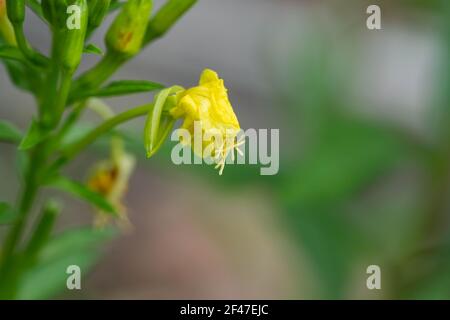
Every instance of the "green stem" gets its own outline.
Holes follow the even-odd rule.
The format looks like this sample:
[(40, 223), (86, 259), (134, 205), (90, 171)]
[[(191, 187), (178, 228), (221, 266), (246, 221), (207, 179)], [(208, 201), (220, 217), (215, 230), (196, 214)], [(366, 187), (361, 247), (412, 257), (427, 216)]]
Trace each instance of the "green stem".
[(62, 115), (65, 109), (65, 108), (69, 94), (72, 81), (72, 73), (65, 71), (61, 71), (61, 81), (58, 95), (57, 96), (55, 111), (56, 111), (58, 123)]
[[(11, 298), (15, 297), (17, 289), (19, 277), (23, 271), (20, 262), (20, 258), (15, 252), (20, 241), (26, 225), (27, 219), (37, 195), (40, 186), (47, 169), (47, 159), (54, 145), (52, 139), (47, 139), (32, 149), (29, 165), (27, 169), (24, 186), (17, 205), (18, 216), (6, 237), (2, 252), (2, 259), (0, 267), (0, 275), (1, 297)], [(71, 80), (71, 74), (66, 72), (61, 72), (57, 66), (53, 65), (47, 79), (46, 88), (40, 109), (40, 125), (55, 127), (59, 121), (60, 117), (65, 106), (70, 88)], [(19, 46), (23, 51), (29, 48), (24, 37), (21, 38), (20, 33), (23, 37), (23, 31), (20, 27), (15, 29)], [(58, 81), (61, 78), (60, 84), (58, 89)]]
[(102, 124), (94, 129), (83, 137), (77, 141), (68, 146), (63, 150), (61, 151), (62, 155), (55, 163), (58, 167), (72, 159), (81, 151), (93, 142), (100, 136), (109, 131), (115, 127), (120, 124), (141, 116), (147, 115), (149, 111), (153, 106), (153, 104), (147, 104), (126, 111), (111, 118), (107, 120)]
[(23, 190), (17, 204), (18, 211), (17, 218), (6, 237), (2, 250), (2, 257), (0, 271), (0, 285), (1, 283), (0, 297), (14, 297), (16, 290), (16, 286), (18, 275), (16, 268), (15, 270), (16, 262), (14, 252), (21, 238), (21, 235), (25, 226), (27, 217), (31, 209), (39, 188), (41, 176), (46, 156), (46, 146), (44, 142), (40, 145), (36, 146), (32, 154), (25, 178), (25, 181)]
[(62, 140), (72, 127), (74, 123), (78, 120), (83, 110), (85, 109), (87, 102), (88, 101), (84, 100), (76, 105), (67, 117), (59, 130), (57, 134), (57, 141), (62, 141)]
[(47, 58), (33, 49), (31, 47), (26, 39), (23, 28), (23, 24), (15, 24), (14, 26), (13, 24), (17, 44), (19, 48), (25, 57), (26, 57), (31, 61), (40, 66), (44, 66), (48, 63)]
[(29, 240), (23, 255), (26, 263), (22, 263), (25, 267), (28, 265), (34, 265), (37, 260), (39, 254), (46, 243), (50, 237), (56, 219), (59, 214), (60, 210), (60, 206), (56, 203), (52, 201), (48, 201), (45, 205), (42, 210), (41, 216), (37, 222), (35, 228), (31, 237)]
[(56, 104), (58, 90), (59, 74), (60, 74), (57, 66), (54, 63), (47, 75), (46, 82), (43, 92), (41, 94), (41, 101), (39, 104), (40, 118), (41, 116), (43, 126), (47, 128), (51, 128), (55, 126), (56, 118), (56, 111), (54, 107)]
[(73, 91), (97, 88), (113, 75), (114, 73), (126, 60), (125, 58), (119, 55), (111, 53), (106, 53), (106, 55), (102, 58), (98, 64), (91, 69), (85, 73), (75, 82), (73, 87)]

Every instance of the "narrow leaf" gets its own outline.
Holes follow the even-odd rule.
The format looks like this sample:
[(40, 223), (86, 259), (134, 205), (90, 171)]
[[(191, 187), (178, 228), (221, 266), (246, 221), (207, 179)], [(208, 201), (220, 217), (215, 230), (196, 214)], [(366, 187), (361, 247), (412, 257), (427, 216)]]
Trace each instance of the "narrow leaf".
[(117, 215), (116, 209), (100, 194), (91, 190), (86, 186), (78, 182), (69, 179), (62, 176), (57, 176), (59, 177), (52, 178), (47, 184), (52, 187), (56, 188), (69, 193), (79, 198), (88, 202), (102, 210), (113, 215)]
[(94, 54), (98, 55), (103, 56), (104, 54), (103, 50), (94, 44), (89, 44), (84, 48), (83, 52), (89, 54)]
[(81, 251), (94, 248), (102, 243), (111, 239), (115, 236), (117, 232), (115, 228), (109, 227), (99, 229), (99, 228), (82, 227), (80, 228), (70, 230), (53, 237), (48, 243), (41, 255), (42, 260), (49, 260), (54, 259), (63, 255), (69, 251)]
[[(27, 73), (28, 74), (32, 73), (29, 69), (25, 71), (24, 64), (21, 62), (15, 61), (11, 59), (6, 59), (6, 58), (2, 61), (5, 66), (10, 79), (13, 84), (22, 89), (33, 93), (34, 89), (31, 85), (31, 78), (27, 77)], [(0, 47), (8, 47), (8, 46), (0, 36)]]
[(34, 120), (33, 119), (32, 123), (25, 136), (22, 140), (19, 146), (20, 151), (21, 150), (27, 150), (33, 147), (44, 140), (49, 134), (49, 131), (45, 130)]
[(9, 122), (2, 120), (0, 120), (0, 141), (10, 142), (15, 143), (19, 143), (22, 138), (22, 134), (19, 129), (17, 129), (14, 125)]
[(125, 95), (135, 93), (149, 92), (161, 89), (165, 87), (161, 84), (153, 82), (141, 80), (122, 80), (113, 82), (104, 87), (97, 90), (86, 90), (81, 92), (77, 92), (71, 97), (71, 101), (82, 99), (90, 97), (109, 97)]

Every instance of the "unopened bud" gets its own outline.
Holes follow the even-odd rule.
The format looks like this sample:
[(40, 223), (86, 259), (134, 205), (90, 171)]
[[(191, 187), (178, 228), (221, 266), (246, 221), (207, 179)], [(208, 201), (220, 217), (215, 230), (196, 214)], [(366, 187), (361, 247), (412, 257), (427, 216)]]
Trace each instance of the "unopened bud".
[(94, 29), (101, 25), (102, 22), (107, 13), (110, 6), (111, 0), (92, 0), (88, 3), (89, 9), (89, 28)]
[[(69, 0), (65, 1), (68, 6), (63, 9), (61, 5), (54, 8), (58, 9), (57, 14), (65, 17), (63, 25), (58, 24), (54, 29), (56, 36), (56, 42), (58, 46), (56, 49), (55, 56), (61, 67), (67, 71), (72, 72), (78, 67), (82, 57), (86, 33), (88, 21), (88, 9), (87, 0)], [(76, 20), (75, 27), (69, 28), (68, 23), (70, 15), (73, 15), (72, 19)], [(69, 12), (68, 8), (78, 9)]]
[(152, 0), (129, 0), (123, 7), (121, 11), (109, 29), (106, 36), (106, 43), (107, 47), (111, 52), (118, 53), (127, 57), (135, 55), (141, 48), (151, 12), (152, 6)]
[(23, 0), (6, 0), (7, 15), (12, 24), (22, 24), (24, 20), (25, 16), (25, 1)]

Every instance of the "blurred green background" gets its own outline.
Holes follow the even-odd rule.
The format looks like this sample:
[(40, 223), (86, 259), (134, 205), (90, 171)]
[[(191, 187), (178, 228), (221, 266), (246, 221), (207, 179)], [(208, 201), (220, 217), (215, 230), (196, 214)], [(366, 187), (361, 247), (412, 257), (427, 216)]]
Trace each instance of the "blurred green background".
[[(169, 84), (194, 85), (203, 67), (214, 68), (225, 80), (234, 108), (243, 128), (280, 128), (280, 173), (274, 176), (259, 176), (259, 166), (228, 166), (221, 177), (209, 166), (174, 166), (169, 158), (172, 145), (169, 141), (154, 159), (146, 161), (141, 136), (142, 120), (124, 127), (129, 148), (140, 161), (129, 186), (127, 201), (133, 232), (114, 237), (93, 259), (83, 256), (91, 271), (85, 273), (81, 292), (63, 292), (49, 278), (66, 277), (62, 266), (72, 261), (70, 256), (58, 264), (39, 270), (29, 290), (30, 297), (97, 298), (122, 298), (347, 299), (450, 298), (450, 5), (448, 1), (405, 0), (399, 1), (201, 0), (170, 33), (120, 71), (118, 79), (146, 79)], [(32, 114), (33, 100), (12, 87), (2, 67), (0, 74), (0, 117), (7, 118), (24, 127)], [(14, 199), (19, 183), (12, 169), (16, 155), (12, 147), (0, 145), (0, 196), (6, 200)], [(68, 199), (59, 223), (58, 230), (92, 223), (92, 212), (87, 205)], [(74, 176), (82, 178), (95, 159), (107, 157), (106, 139), (92, 148), (69, 169)], [(382, 9), (382, 30), (371, 31), (366, 28), (366, 7), (377, 3)], [(379, 264), (382, 275), (382, 290), (367, 290), (366, 267)], [(118, 111), (151, 100), (151, 96), (139, 95), (107, 101)], [(36, 19), (30, 19), (27, 31), (33, 43), (44, 50), (47, 40)], [(71, 253), (89, 249), (91, 244), (69, 239), (63, 251)], [(92, 113), (84, 118), (89, 124), (98, 121)], [(96, 43), (102, 44), (102, 32), (95, 35)], [(96, 61), (97, 57), (88, 57), (87, 67)]]

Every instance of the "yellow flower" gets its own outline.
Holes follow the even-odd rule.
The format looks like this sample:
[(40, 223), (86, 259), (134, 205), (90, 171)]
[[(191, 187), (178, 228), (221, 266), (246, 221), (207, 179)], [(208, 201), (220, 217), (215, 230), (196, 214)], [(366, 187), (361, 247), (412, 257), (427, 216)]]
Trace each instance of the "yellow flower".
[[(113, 145), (112, 149), (113, 153), (112, 158), (107, 160), (102, 161), (97, 164), (92, 171), (87, 183), (90, 189), (104, 196), (116, 209), (124, 227), (129, 227), (126, 208), (123, 203), (123, 199), (128, 189), (128, 182), (129, 180), (135, 165), (135, 158), (122, 150), (122, 141), (118, 140), (113, 140)], [(109, 216), (103, 212), (99, 211), (96, 218), (95, 223), (98, 226), (104, 226), (108, 221)]]
[[(231, 105), (224, 82), (214, 70), (207, 69), (202, 72), (198, 86), (182, 91), (177, 94), (177, 105), (170, 110), (170, 114), (175, 118), (183, 118), (184, 121), (181, 128), (186, 129), (191, 133), (191, 141), (184, 141), (193, 147), (195, 153), (203, 158), (211, 156), (217, 164), (216, 168), (220, 168), (220, 174), (222, 174), (225, 164), (227, 158), (230, 153), (234, 158), (234, 149), (241, 153), (238, 147), (243, 141), (237, 143), (236, 138), (240, 130), (240, 125)], [(202, 143), (199, 151), (194, 145), (194, 139), (201, 139)], [(195, 122), (201, 125), (201, 131), (197, 132), (195, 129)]]

